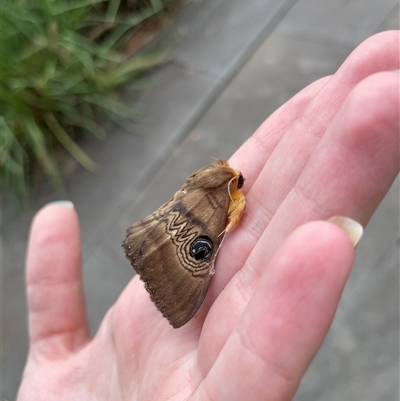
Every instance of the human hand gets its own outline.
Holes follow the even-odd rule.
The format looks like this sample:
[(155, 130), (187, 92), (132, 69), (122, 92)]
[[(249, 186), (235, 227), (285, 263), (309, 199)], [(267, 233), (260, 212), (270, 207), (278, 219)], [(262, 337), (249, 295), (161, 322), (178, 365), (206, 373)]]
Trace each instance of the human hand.
[(80, 259), (79, 223), (75, 211), (60, 205), (50, 205), (40, 211), (33, 222), (27, 259), (27, 291), (29, 310), (30, 352), (19, 395), (19, 400), (194, 400), (291, 400), (304, 372), (320, 346), (332, 321), (342, 290), (351, 266), (354, 252), (351, 242), (343, 230), (323, 220), (335, 215), (345, 215), (365, 225), (397, 175), (399, 168), (398, 32), (386, 32), (373, 37), (359, 46), (336, 73), (307, 87), (273, 114), (230, 159), (230, 164), (246, 176), (247, 211), (239, 225), (227, 237), (217, 259), (216, 270), (206, 300), (194, 318), (182, 328), (174, 330), (154, 307), (138, 276), (134, 277), (105, 317), (95, 337), (90, 339), (85, 310)]

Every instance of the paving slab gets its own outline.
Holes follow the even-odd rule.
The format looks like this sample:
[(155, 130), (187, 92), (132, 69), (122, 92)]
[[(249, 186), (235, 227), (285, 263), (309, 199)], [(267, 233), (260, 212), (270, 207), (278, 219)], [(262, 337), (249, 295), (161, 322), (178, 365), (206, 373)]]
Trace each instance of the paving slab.
[(120, 129), (114, 130), (107, 139), (107, 146), (100, 142), (93, 150), (93, 143), (88, 143), (87, 152), (94, 155), (102, 167), (102, 173), (94, 177), (84, 170), (80, 177), (75, 177), (68, 190), (68, 194), (72, 200), (78, 204), (77, 208), (84, 219), (82, 234), (84, 238), (84, 260), (91, 254), (103, 236), (103, 231), (114, 219), (120, 208), (126, 208), (140, 192), (148, 180), (159, 168), (160, 164), (173, 150), (186, 134), (188, 129), (197, 119), (202, 107), (213, 93), (217, 81), (202, 74), (193, 74), (172, 64), (168, 64), (159, 69), (148, 77), (150, 88), (141, 94), (132, 107), (141, 109), (140, 122), (131, 125), (130, 132)]
[(381, 25), (378, 27), (377, 32), (379, 32), (387, 30), (399, 30), (400, 28), (400, 4), (398, 1), (397, 3), (387, 16), (383, 21)]
[(108, 310), (115, 302), (125, 287), (132, 277), (131, 269), (127, 268), (122, 252), (114, 254), (113, 250), (104, 242), (100, 248), (99, 246), (84, 265), (83, 272), (85, 294), (91, 294), (86, 299), (86, 304), (88, 316), (90, 316), (89, 323), (91, 334), (95, 334), (103, 318)]
[[(197, 2), (192, 2), (186, 10), (185, 25), (187, 32), (184, 42), (178, 43), (173, 52), (175, 62), (206, 73), (219, 78), (225, 77), (227, 71), (232, 70), (236, 64), (247, 58), (248, 53), (253, 51), (255, 46), (260, 44), (259, 39), (266, 36), (276, 26), (291, 7), (295, 4), (295, 0), (276, 1), (272, 0), (248, 0), (244, 2), (240, 0), (222, 0), (216, 1), (205, 0)], [(222, 47), (220, 38), (224, 38)], [(248, 46), (249, 42), (253, 45)]]
[(363, 288), (365, 280), (369, 280), (370, 274), (379, 264), (387, 252), (396, 252), (392, 245), (399, 232), (400, 207), (399, 197), (400, 189), (399, 178), (398, 176), (391, 188), (375, 212), (368, 224), (365, 230), (362, 238), (358, 245), (354, 263), (344, 291), (342, 297), (340, 306), (344, 311), (347, 307), (351, 307), (352, 303), (358, 297), (357, 290)]
[(349, 1), (337, 0), (326, 1), (322, 2), (318, 0), (301, 0), (294, 5), (277, 29), (277, 32), (310, 41), (315, 41), (323, 43), (330, 43), (341, 44), (354, 47), (378, 31), (387, 30), (387, 26), (382, 26), (388, 16), (396, 13), (398, 5), (398, 0), (382, 0), (378, 1), (352, 0)]

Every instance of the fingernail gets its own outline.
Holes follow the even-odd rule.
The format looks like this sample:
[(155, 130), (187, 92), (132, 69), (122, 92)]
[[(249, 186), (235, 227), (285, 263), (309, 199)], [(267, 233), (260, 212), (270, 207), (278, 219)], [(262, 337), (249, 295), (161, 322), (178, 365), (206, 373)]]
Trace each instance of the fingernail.
[(70, 209), (74, 209), (74, 205), (71, 201), (65, 200), (60, 200), (58, 201), (50, 202), (49, 205), (57, 205), (65, 207)]
[(333, 223), (337, 225), (343, 229), (349, 236), (355, 248), (363, 235), (363, 228), (361, 224), (354, 220), (350, 218), (342, 216), (334, 216), (326, 220)]

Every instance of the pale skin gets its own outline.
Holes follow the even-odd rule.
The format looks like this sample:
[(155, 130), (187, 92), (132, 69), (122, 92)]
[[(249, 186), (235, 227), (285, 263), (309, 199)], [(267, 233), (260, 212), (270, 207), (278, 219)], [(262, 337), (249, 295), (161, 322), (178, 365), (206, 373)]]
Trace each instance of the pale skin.
[(247, 400), (280, 401), (292, 399), (309, 364), (319, 348), (331, 324), (354, 257), (354, 248), (345, 231), (325, 219), (335, 215), (344, 215), (366, 225), (399, 171), (399, 32), (391, 31), (374, 36), (359, 46), (333, 76), (321, 79), (303, 90), (268, 118), (256, 132), (230, 159), (231, 166), (242, 172), (246, 179), (243, 189), (247, 197), (247, 210), (240, 223), (229, 233), (219, 254), (214, 276), (206, 299), (198, 314), (182, 328), (173, 329), (155, 308), (137, 275), (132, 279), (105, 317), (94, 339), (89, 334), (82, 284), (79, 223), (75, 210), (59, 205), (49, 205), (38, 212), (32, 225), (27, 259), (26, 280), (29, 311), (30, 352), (17, 400), (169, 400), (224, 401)]

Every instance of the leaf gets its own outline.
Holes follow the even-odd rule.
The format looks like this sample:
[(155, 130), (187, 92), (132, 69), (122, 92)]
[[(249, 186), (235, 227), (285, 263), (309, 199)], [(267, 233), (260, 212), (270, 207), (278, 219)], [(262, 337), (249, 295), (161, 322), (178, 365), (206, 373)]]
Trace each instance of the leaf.
[(98, 167), (96, 163), (91, 160), (82, 150), (71, 138), (65, 131), (52, 113), (46, 112), (44, 115), (44, 119), (46, 123), (51, 131), (59, 141), (69, 152), (83, 167), (92, 172), (96, 172)]
[(28, 118), (26, 122), (24, 129), (26, 139), (31, 146), (34, 153), (36, 157), (36, 161), (40, 164), (45, 172), (52, 182), (57, 188), (61, 190), (63, 186), (60, 174), (56, 164), (53, 158), (49, 153), (47, 149), (45, 138), (42, 130), (40, 130), (33, 118)]
[[(58, 191), (62, 189), (61, 174), (52, 153), (58, 147), (63, 147), (82, 165), (90, 171), (95, 171), (97, 166), (69, 135), (69, 128), (86, 131), (100, 139), (106, 135), (103, 126), (96, 121), (104, 114), (122, 126), (127, 125), (123, 122), (139, 118), (138, 113), (118, 99), (116, 92), (117, 87), (122, 85), (126, 88), (142, 88), (144, 81), (137, 79), (143, 72), (166, 61), (166, 51), (160, 50), (127, 58), (126, 54), (120, 52), (130, 34), (146, 20), (161, 11), (171, 0), (152, 0), (140, 11), (125, 15), (120, 11), (122, 0), (0, 0), (0, 168), (1, 189), (16, 199), (27, 199), (32, 187), (32, 180), (44, 173)], [(89, 36), (90, 32), (96, 30), (96, 23), (98, 27), (95, 36)]]

